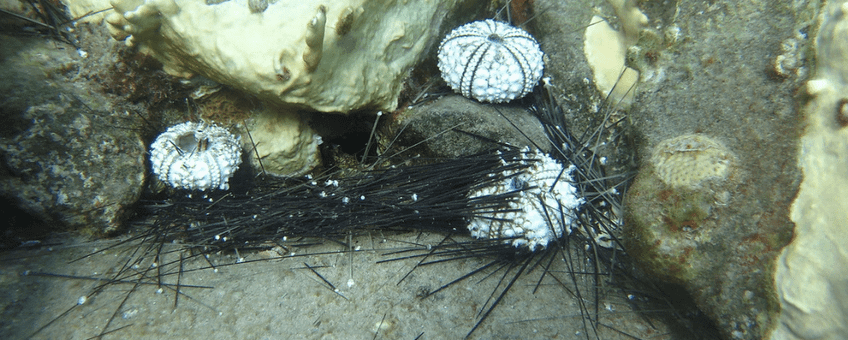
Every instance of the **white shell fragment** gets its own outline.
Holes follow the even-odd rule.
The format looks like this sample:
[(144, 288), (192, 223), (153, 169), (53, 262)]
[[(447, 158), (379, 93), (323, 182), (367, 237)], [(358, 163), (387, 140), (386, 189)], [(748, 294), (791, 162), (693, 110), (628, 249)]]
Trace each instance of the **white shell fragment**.
[(525, 31), (501, 22), (488, 19), (470, 23), (455, 29), (441, 42), (438, 53), (438, 66), (444, 79), (451, 88), (466, 97), (470, 97), (482, 102), (500, 103), (523, 97), (533, 89), (542, 76), (544, 67), (543, 53), (535, 39)]
[(229, 188), (228, 180), (238, 168), (241, 161), (241, 143), (240, 138), (232, 134), (224, 128), (200, 122), (187, 122), (170, 127), (157, 137), (151, 146), (150, 155), (153, 171), (159, 179), (175, 188), (182, 188), (192, 190), (207, 190), (213, 188), (224, 190)]
[(517, 248), (525, 247), (532, 251), (546, 248), (549, 242), (571, 233), (572, 227), (576, 222), (575, 210), (585, 201), (578, 194), (571, 175), (575, 165), (564, 166), (552, 158), (539, 152), (529, 152), (528, 148), (523, 154), (526, 162), (532, 162), (530, 167), (522, 170), (515, 169), (502, 172), (505, 179), (492, 186), (484, 187), (471, 193), (469, 197), (474, 198), (508, 193), (523, 189), (516, 200), (512, 201), (506, 206), (491, 212), (479, 214), (470, 220), (468, 228), (474, 238), (503, 239)]

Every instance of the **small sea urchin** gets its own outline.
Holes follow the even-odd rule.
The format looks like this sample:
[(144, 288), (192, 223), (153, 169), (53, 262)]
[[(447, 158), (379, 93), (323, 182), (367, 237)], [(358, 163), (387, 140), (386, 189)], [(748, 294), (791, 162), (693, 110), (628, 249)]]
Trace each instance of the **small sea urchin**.
[(241, 148), (240, 137), (235, 136), (225, 129), (213, 124), (187, 122), (170, 127), (157, 137), (151, 146), (150, 157), (153, 171), (159, 179), (173, 187), (194, 190), (207, 190), (213, 188), (224, 190), (229, 188), (228, 181), (238, 167), (241, 161)]
[(489, 19), (470, 23), (455, 29), (441, 42), (438, 53), (438, 66), (444, 79), (453, 90), (478, 101), (496, 103), (507, 102), (524, 96), (532, 90), (541, 78), (544, 66), (543, 53), (535, 39), (525, 31), (501, 22)]

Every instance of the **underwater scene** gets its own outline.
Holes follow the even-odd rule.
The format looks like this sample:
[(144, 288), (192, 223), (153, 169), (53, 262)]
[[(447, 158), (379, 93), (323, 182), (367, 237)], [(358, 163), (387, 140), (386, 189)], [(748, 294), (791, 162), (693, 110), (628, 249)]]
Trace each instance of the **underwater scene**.
[(0, 236), (0, 339), (848, 339), (848, 127), (848, 1), (427, 0), (3, 0), (0, 4), (0, 196), (5, 217)]

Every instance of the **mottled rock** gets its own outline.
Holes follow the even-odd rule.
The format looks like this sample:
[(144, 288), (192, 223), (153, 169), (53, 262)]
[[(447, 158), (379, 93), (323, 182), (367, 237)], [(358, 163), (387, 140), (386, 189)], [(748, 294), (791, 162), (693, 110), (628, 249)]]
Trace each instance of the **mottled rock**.
[[(800, 172), (795, 162), (800, 127), (795, 94), (807, 77), (809, 37), (818, 3), (777, 4), (764, 1), (745, 2), (715, 1), (674, 3), (640, 2), (639, 8), (648, 20), (628, 46), (626, 65), (639, 71), (640, 79), (628, 117), (641, 169), (626, 198), (625, 245), (642, 267), (656, 277), (681, 284), (712, 319), (726, 338), (757, 339), (768, 335), (773, 328), (779, 308), (772, 278), (777, 255), (792, 237), (793, 225), (788, 212), (800, 182)], [(579, 97), (594, 80), (582, 53), (582, 29), (591, 21), (592, 9), (599, 9), (614, 29), (626, 31), (633, 23), (621, 22), (613, 6), (600, 0), (582, 8), (554, 1), (537, 1), (535, 7), (540, 16), (533, 27), (548, 57), (553, 84), (562, 90), (563, 102), (581, 102)], [(660, 152), (669, 141), (687, 135), (705, 136), (718, 143), (711, 153), (698, 156), (728, 161), (728, 165), (712, 162), (714, 176), (707, 176), (697, 168), (665, 168), (662, 163), (683, 155)], [(593, 110), (582, 113), (576, 105), (574, 125), (578, 132)], [(627, 162), (609, 150), (610, 161)], [(661, 179), (657, 172), (673, 178), (674, 186)]]
[(5, 122), (0, 130), (0, 152), (2, 156), (2, 169), (0, 173), (0, 194), (25, 211), (50, 224), (55, 229), (74, 229), (96, 234), (109, 233), (118, 230), (142, 191), (145, 176), (145, 147), (139, 135), (140, 130), (132, 126), (136, 116), (124, 110), (117, 111), (99, 91), (99, 85), (82, 81), (76, 84), (70, 82), (85, 60), (73, 47), (41, 38), (14, 38), (1, 36), (2, 81), (0, 87), (3, 96), (0, 106)]
[[(626, 198), (628, 214), (625, 242), (633, 256), (651, 273), (665, 273), (659, 277), (683, 285), (728, 339), (759, 339), (768, 335), (774, 327), (779, 309), (773, 279), (776, 257), (792, 237), (793, 224), (789, 218), (789, 208), (800, 184), (800, 172), (795, 163), (800, 126), (794, 94), (804, 79), (804, 72), (777, 79), (773, 72), (774, 56), (786, 39), (794, 38), (810, 24), (800, 9), (763, 2), (718, 3), (679, 3), (674, 16), (658, 6), (644, 9), (655, 26), (679, 28), (680, 36), (675, 44), (649, 54), (653, 60), (642, 63), (644, 77), (629, 116), (642, 141), (638, 151), (642, 159), (640, 172)], [(731, 170), (727, 175), (714, 175), (699, 185), (668, 185), (655, 175), (666, 171), (648, 155), (656, 155), (669, 139), (697, 132), (718, 142), (709, 157), (717, 161), (727, 159), (732, 168), (721, 162), (709, 162), (694, 172), (676, 166), (678, 182), (694, 182), (705, 173), (721, 173)]]
[[(494, 142), (507, 143), (511, 145), (536, 148), (535, 144), (546, 152), (550, 152), (551, 148), (541, 123), (532, 113), (522, 108), (514, 106), (481, 104), (473, 100), (456, 95), (448, 95), (432, 102), (410, 108), (396, 115), (381, 134), (384, 146), (394, 141), (390, 154), (411, 147), (404, 154), (408, 156), (420, 154), (426, 157), (444, 157), (453, 158), (465, 156), (499, 147)], [(484, 140), (456, 130), (465, 131), (491, 140)]]
[(653, 157), (640, 169), (639, 174), (628, 192), (628, 223), (624, 240), (628, 252), (639, 260), (651, 275), (662, 280), (684, 285), (697, 279), (699, 275), (709, 275), (718, 263), (713, 262), (728, 255), (720, 252), (708, 255), (707, 250), (715, 248), (710, 244), (729, 232), (714, 217), (714, 213), (727, 205), (743, 176), (734, 167), (735, 159), (730, 151), (711, 138), (701, 135), (685, 135), (660, 142), (654, 150)]
[(23, 115), (23, 119), (32, 119), (32, 124), (26, 131), (11, 138), (3, 138), (0, 145), (4, 158), (4, 172), (0, 180), (0, 193), (5, 196), (16, 196), (18, 204), (25, 210), (45, 220), (59, 222), (69, 227), (78, 228), (100, 233), (108, 233), (118, 229), (126, 216), (128, 206), (133, 204), (139, 197), (145, 176), (144, 163), (144, 145), (138, 137), (119, 128), (102, 128), (114, 124), (114, 120), (108, 119), (110, 112), (92, 112), (76, 99), (61, 96), (55, 101), (31, 107)]

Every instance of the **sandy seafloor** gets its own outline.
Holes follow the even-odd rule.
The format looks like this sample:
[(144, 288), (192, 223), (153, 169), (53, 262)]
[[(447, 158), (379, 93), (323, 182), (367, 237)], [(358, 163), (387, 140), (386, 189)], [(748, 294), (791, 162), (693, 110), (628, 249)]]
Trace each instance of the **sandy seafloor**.
[[(109, 278), (126, 260), (125, 253), (114, 248), (72, 263), (67, 261), (106, 247), (110, 241), (85, 242), (78, 240), (63, 240), (64, 244), (42, 249), (3, 252), (0, 264), (0, 284), (2, 311), (0, 318), (0, 339), (25, 339), (42, 326), (48, 325), (32, 338), (39, 339), (87, 339), (100, 334), (113, 314), (108, 330), (117, 330), (102, 337), (111, 339), (461, 339), (473, 327), (478, 312), (501, 275), (479, 275), (425, 299), (417, 297), (423, 290), (436, 288), (483, 264), (483, 259), (461, 260), (418, 268), (403, 282), (398, 282), (419, 260), (413, 259), (377, 264), (391, 249), (408, 247), (408, 242), (428, 243), (417, 234), (385, 236), (374, 235), (355, 238), (353, 243), (361, 249), (351, 254), (336, 243), (289, 249), (298, 255), (310, 253), (315, 255), (280, 258), (276, 251), (239, 253), (246, 262), (232, 266), (219, 266), (216, 273), (200, 257), (184, 262), (180, 285), (207, 286), (211, 288), (183, 288), (176, 309), (174, 289), (166, 288), (159, 294), (157, 285), (111, 284), (99, 294), (91, 294), (98, 281), (33, 275), (43, 273)], [(583, 319), (575, 297), (548, 276), (534, 295), (533, 289), (541, 271), (536, 270), (518, 281), (501, 304), (471, 337), (477, 339), (587, 339)], [(633, 313), (620, 292), (614, 291), (601, 301), (599, 339), (671, 339), (668, 329), (655, 319), (650, 324), (637, 313)], [(235, 254), (210, 255), (213, 264), (234, 263)], [(311, 266), (339, 290), (334, 292), (303, 264)], [(161, 263), (180, 259), (177, 251), (162, 257)], [(166, 275), (163, 282), (177, 284), (177, 275)], [(430, 234), (430, 241), (435, 244), (443, 236)], [(178, 249), (183, 245), (166, 245), (164, 249)], [(557, 262), (553, 271), (562, 270), (563, 265)], [(569, 275), (559, 272), (559, 278), (571, 279)], [(589, 280), (580, 283), (584, 290)], [(88, 297), (80, 306), (80, 297)], [(593, 301), (585, 301), (593, 309)]]

